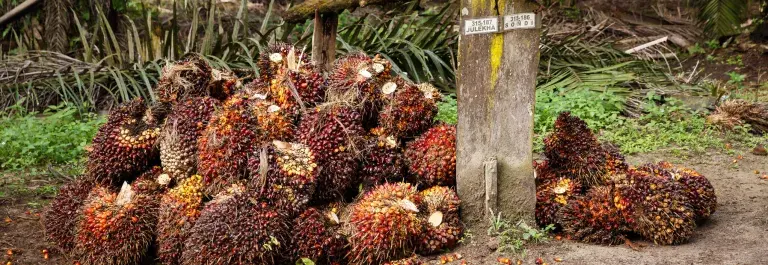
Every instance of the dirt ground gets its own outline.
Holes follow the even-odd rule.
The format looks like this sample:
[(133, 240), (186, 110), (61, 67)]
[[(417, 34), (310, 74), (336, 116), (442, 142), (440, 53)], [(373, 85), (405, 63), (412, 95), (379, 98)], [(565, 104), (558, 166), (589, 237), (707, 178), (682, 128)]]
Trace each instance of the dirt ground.
[[(712, 153), (684, 160), (665, 154), (644, 154), (627, 158), (633, 164), (638, 164), (665, 160), (691, 167), (699, 171), (709, 178), (715, 187), (718, 198), (718, 209), (709, 221), (700, 226), (687, 244), (676, 246), (658, 246), (645, 242), (635, 241), (640, 245), (646, 245), (637, 252), (625, 245), (602, 246), (555, 240), (529, 247), (524, 257), (494, 252), (493, 240), (484, 237), (485, 231), (472, 231), (472, 241), (452, 252), (461, 255), (461, 259), (448, 264), (458, 264), (500, 264), (496, 258), (522, 259), (524, 264), (534, 264), (537, 257), (549, 264), (731, 264), (737, 265), (768, 264), (768, 239), (768, 181), (759, 177), (768, 173), (768, 157), (753, 155), (744, 150), (741, 160), (737, 154)], [(46, 198), (27, 196), (26, 197), (0, 200), (0, 246), (3, 265), (10, 261), (14, 264), (71, 264), (45, 242), (39, 214)], [(429, 264), (440, 264), (440, 256), (427, 257)], [(45, 260), (42, 253), (45, 248), (50, 251), (49, 259)], [(8, 187), (0, 182), (0, 193)], [(7, 249), (12, 249), (12, 255), (8, 256)], [(563, 260), (556, 262), (555, 258)]]

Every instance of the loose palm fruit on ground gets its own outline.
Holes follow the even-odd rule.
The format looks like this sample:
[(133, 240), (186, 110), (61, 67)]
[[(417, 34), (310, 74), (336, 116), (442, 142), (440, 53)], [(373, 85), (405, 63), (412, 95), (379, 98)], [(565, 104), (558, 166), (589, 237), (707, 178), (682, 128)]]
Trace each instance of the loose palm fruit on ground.
[(225, 199), (207, 204), (202, 211), (190, 232), (184, 246), (184, 251), (182, 255), (182, 264), (188, 265), (211, 264), (276, 264), (289, 241), (289, 222), (284, 214), (266, 203), (252, 201), (253, 195), (247, 191)]
[(352, 211), (349, 224), (352, 228), (352, 233), (349, 238), (351, 247), (349, 258), (350, 264), (381, 264), (389, 260), (404, 258), (409, 255), (424, 228), (421, 220), (418, 215), (419, 211), (417, 206), (421, 203), (421, 199), (415, 186), (405, 183), (388, 183), (379, 186), (364, 195), (355, 205)]
[(112, 111), (109, 115), (107, 123), (100, 128), (94, 138), (88, 156), (87, 170), (89, 178), (98, 182), (114, 185), (127, 181), (131, 181), (142, 172), (159, 163), (159, 151), (155, 144), (161, 129), (144, 121), (147, 113), (147, 108), (140, 97), (132, 101), (122, 105), (116, 110)]
[(313, 152), (304, 144), (274, 141), (259, 148), (250, 155), (248, 169), (250, 176), (249, 184), (252, 190), (256, 191), (260, 197), (279, 209), (286, 212), (292, 217), (301, 213), (315, 192), (316, 184), (317, 166)]
[(220, 101), (210, 97), (198, 97), (185, 100), (174, 106), (172, 111), (169, 115), (163, 128), (159, 142), (160, 154), (161, 163), (165, 172), (175, 179), (182, 179), (191, 175), (197, 168), (198, 150), (198, 146), (197, 142), (206, 128), (217, 106), (220, 106)]
[(437, 113), (437, 103), (440, 95), (435, 88), (427, 84), (423, 84), (418, 86), (407, 81), (402, 78), (396, 78), (383, 85), (380, 93), (382, 93), (383, 103), (379, 116), (379, 125), (386, 133), (399, 138), (412, 138), (424, 132), (432, 126), (434, 117)]
[(420, 259), (418, 256), (414, 255), (414, 256), (407, 258), (387, 262), (383, 265), (420, 265), (424, 264)]
[(397, 138), (391, 135), (386, 135), (381, 128), (374, 128), (369, 135), (365, 138), (362, 152), (360, 177), (364, 184), (370, 187), (387, 182), (402, 181), (404, 176), (405, 164), (405, 160), (402, 148)]
[(153, 239), (153, 231), (157, 219), (157, 201), (150, 196), (133, 191), (130, 185), (124, 183), (123, 187), (119, 193), (114, 193), (103, 187), (96, 187), (91, 191), (82, 208), (82, 215), (77, 225), (75, 245), (73, 255), (81, 265), (120, 265), (137, 264), (144, 257)]
[(535, 214), (537, 224), (541, 227), (545, 227), (552, 224), (556, 225), (560, 225), (560, 221), (556, 217), (557, 212), (563, 207), (567, 205), (572, 198), (581, 194), (581, 186), (578, 181), (566, 178), (558, 178), (537, 186), (536, 191), (536, 203)]
[(78, 219), (78, 212), (91, 190), (96, 184), (83, 178), (79, 178), (74, 181), (64, 185), (60, 188), (58, 193), (49, 206), (45, 210), (43, 214), (43, 222), (47, 238), (56, 245), (62, 253), (70, 253), (74, 245), (76, 223)]
[(708, 179), (693, 169), (676, 166), (668, 162), (663, 161), (656, 164), (648, 164), (638, 168), (638, 170), (647, 172), (657, 176), (672, 179), (680, 184), (683, 193), (687, 198), (696, 217), (697, 221), (702, 221), (708, 218), (711, 214), (715, 212), (717, 205), (717, 200), (714, 188)]
[(357, 181), (358, 163), (356, 159), (361, 139), (364, 133), (360, 114), (352, 108), (339, 105), (329, 105), (316, 108), (310, 112), (303, 115), (298, 130), (298, 138), (299, 142), (309, 147), (315, 157), (319, 169), (317, 179), (317, 188), (314, 196), (316, 200), (323, 200), (339, 198), (349, 187)]
[(162, 264), (169, 265), (179, 265), (184, 248), (184, 243), (188, 236), (190, 230), (199, 216), (202, 209), (203, 197), (203, 178), (199, 175), (193, 175), (191, 177), (181, 180), (176, 187), (172, 189), (162, 197), (160, 205), (157, 228), (158, 255), (158, 259)]
[(608, 185), (592, 187), (585, 195), (569, 200), (567, 204), (558, 211), (557, 217), (562, 227), (564, 233), (571, 239), (589, 243), (610, 244), (616, 244), (621, 242), (625, 233), (627, 232), (627, 224), (621, 210), (614, 202), (612, 187)]
[(207, 89), (212, 76), (211, 74), (212, 70), (206, 61), (198, 55), (188, 55), (180, 61), (166, 65), (161, 72), (161, 76), (156, 89), (159, 101), (164, 102), (175, 103), (183, 100), (189, 97), (199, 97), (209, 95)]
[(340, 223), (338, 216), (332, 209), (325, 209), (309, 208), (300, 215), (294, 219), (291, 238), (291, 261), (295, 261), (301, 258), (307, 258), (315, 262), (315, 264), (346, 264), (345, 258), (348, 252), (347, 239), (339, 233)]
[(460, 221), (459, 210), (460, 201), (455, 191), (448, 187), (436, 186), (418, 193), (422, 199), (420, 210), (422, 214), (422, 222), (426, 228), (419, 238), (419, 242), (417, 245), (417, 250), (420, 254), (427, 255), (435, 254), (445, 250), (454, 248), (458, 242), (461, 236), (463, 228)]
[(409, 173), (415, 177), (415, 182), (426, 184), (426, 186), (433, 186), (438, 185), (447, 186), (451, 186), (455, 184), (456, 172), (456, 127), (449, 125), (439, 125), (430, 129), (418, 138), (413, 141), (408, 143), (405, 153), (406, 159), (408, 165)]
[(615, 204), (620, 206), (632, 231), (657, 244), (664, 245), (685, 243), (691, 236), (696, 225), (694, 211), (690, 208), (690, 203), (684, 193), (684, 188), (672, 179), (652, 175), (646, 172), (630, 169), (626, 175), (614, 176), (615, 188), (614, 200)]
[(545, 149), (544, 154), (548, 158), (550, 166), (563, 171), (567, 173), (569, 177), (575, 178), (587, 187), (605, 184), (607, 180), (606, 167), (606, 153), (591, 130), (587, 126), (585, 122), (577, 117), (572, 115), (568, 112), (562, 112), (555, 122), (553, 132), (548, 136), (544, 140)]

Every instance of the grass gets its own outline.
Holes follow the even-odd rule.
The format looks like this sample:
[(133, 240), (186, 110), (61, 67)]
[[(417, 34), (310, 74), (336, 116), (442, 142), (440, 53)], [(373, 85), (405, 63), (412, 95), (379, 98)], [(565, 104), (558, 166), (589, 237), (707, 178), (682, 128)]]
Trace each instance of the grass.
[(526, 254), (526, 245), (542, 243), (549, 240), (549, 234), (554, 228), (554, 224), (540, 229), (530, 226), (523, 220), (514, 223), (501, 217), (501, 212), (496, 216), (491, 218), (488, 230), (488, 235), (496, 237), (499, 241), (498, 251), (510, 253), (524, 257)]

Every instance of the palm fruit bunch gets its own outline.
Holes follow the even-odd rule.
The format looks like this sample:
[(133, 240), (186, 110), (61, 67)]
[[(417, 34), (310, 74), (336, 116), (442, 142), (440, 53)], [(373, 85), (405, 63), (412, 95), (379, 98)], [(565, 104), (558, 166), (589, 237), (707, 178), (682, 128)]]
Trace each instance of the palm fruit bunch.
[(236, 184), (247, 177), (247, 161), (252, 147), (260, 142), (259, 131), (257, 127), (258, 121), (252, 112), (252, 107), (255, 101), (250, 95), (238, 94), (224, 102), (222, 109), (214, 114), (208, 126), (198, 141), (198, 173), (204, 177), (207, 193), (215, 194), (232, 184)]
[(156, 89), (159, 102), (168, 102), (175, 103), (190, 97), (199, 97), (209, 95), (208, 89), (208, 85), (212, 77), (212, 69), (203, 58), (198, 55), (189, 55), (178, 62), (166, 65), (163, 69)]
[(433, 124), (433, 120), (437, 112), (437, 103), (440, 95), (435, 88), (427, 84), (423, 84), (418, 86), (409, 82), (402, 78), (396, 78), (382, 85), (381, 91), (383, 102), (379, 116), (379, 126), (383, 128), (385, 132), (399, 138), (410, 138), (426, 131)]
[(189, 176), (194, 173), (197, 168), (197, 164), (198, 148), (197, 141), (202, 135), (220, 101), (210, 97), (196, 97), (187, 99), (175, 105), (167, 118), (159, 140), (160, 158), (164, 171), (176, 179), (181, 179)]
[(364, 195), (356, 204), (352, 210), (349, 223), (352, 233), (349, 237), (351, 248), (349, 256), (350, 264), (380, 264), (389, 260), (407, 257), (421, 234), (423, 230), (423, 224), (419, 216), (417, 205), (421, 204), (421, 198), (415, 186), (407, 183), (388, 183), (379, 186)]
[(625, 173), (629, 170), (629, 166), (626, 161), (624, 156), (623, 156), (618, 148), (612, 145), (603, 144), (603, 148), (605, 153), (606, 159), (605, 171), (608, 176), (613, 175)]
[(316, 264), (346, 264), (345, 258), (348, 251), (346, 238), (338, 232), (340, 224), (338, 216), (330, 209), (321, 210), (316, 208), (309, 208), (293, 220), (293, 227), (291, 235), (291, 246), (290, 263), (302, 258), (307, 258), (311, 260)]
[(768, 133), (768, 104), (760, 103), (753, 103), (740, 99), (735, 99), (733, 100), (728, 100), (720, 104), (713, 113), (706, 118), (708, 123), (720, 126), (725, 129), (732, 130), (736, 127), (748, 124), (753, 132), (759, 134), (763, 134)]
[(194, 175), (180, 181), (177, 186), (170, 190), (162, 197), (158, 214), (157, 232), (158, 250), (158, 260), (163, 264), (171, 265), (176, 264), (180, 264), (180, 259), (184, 249), (184, 243), (188, 236), (190, 231), (200, 214), (204, 197), (202, 193), (203, 187), (203, 178), (199, 175)]
[(436, 186), (420, 192), (419, 195), (422, 198), (421, 211), (426, 219), (424, 223), (426, 228), (424, 232), (419, 237), (417, 250), (420, 254), (427, 255), (438, 253), (446, 249), (450, 249), (456, 246), (461, 236), (463, 229), (460, 219), (459, 212), (460, 201), (457, 194), (451, 188), (440, 186)]
[(295, 113), (304, 108), (313, 106), (325, 99), (326, 82), (322, 75), (318, 70), (309, 60), (308, 55), (297, 49), (293, 45), (282, 43), (278, 43), (269, 46), (267, 50), (263, 52), (258, 63), (261, 67), (261, 78), (258, 82), (264, 84), (257, 86), (257, 92), (268, 96), (272, 100), (279, 106), (290, 113)]
[(163, 173), (163, 168), (158, 166), (154, 166), (149, 170), (143, 173), (138, 177), (131, 184), (132, 190), (137, 193), (143, 194), (149, 196), (155, 196), (156, 199), (159, 199), (159, 196), (166, 191), (166, 189), (170, 183), (170, 177), (166, 174)]
[(572, 115), (568, 112), (562, 112), (555, 121), (553, 133), (544, 139), (545, 148), (544, 152), (549, 161), (551, 166), (560, 171), (577, 179), (584, 185), (588, 187), (605, 184), (607, 180), (606, 173), (606, 153), (597, 139), (585, 122), (577, 117)]
[(181, 263), (186, 265), (211, 264), (276, 264), (281, 257), (281, 253), (288, 242), (289, 222), (283, 213), (265, 202), (257, 202), (252, 200), (254, 195), (247, 191), (242, 193), (228, 196), (205, 206), (196, 222), (189, 232), (184, 247)]
[(363, 128), (360, 114), (352, 108), (340, 105), (330, 105), (316, 108), (302, 116), (299, 126), (297, 136), (299, 142), (308, 146), (314, 155), (319, 167), (317, 178), (317, 189), (314, 195), (315, 200), (323, 200), (339, 198), (343, 192), (357, 181), (357, 169), (358, 163), (356, 159), (360, 140), (365, 132)]
[(672, 179), (652, 175), (646, 172), (630, 169), (626, 175), (614, 176), (612, 180), (615, 184), (613, 201), (622, 211), (629, 226), (632, 231), (657, 244), (666, 245), (684, 243), (691, 236), (696, 225), (694, 213), (690, 206), (681, 186)]
[(75, 247), (72, 256), (78, 259), (79, 263), (83, 265), (112, 265), (137, 264), (145, 255), (153, 239), (153, 231), (156, 221), (157, 201), (150, 196), (133, 191), (130, 185), (124, 183), (123, 187), (119, 193), (111, 192), (107, 187), (95, 187), (90, 193), (82, 207), (82, 215), (76, 227)]
[(638, 168), (638, 170), (647, 172), (651, 174), (673, 180), (679, 184), (683, 190), (682, 191), (687, 198), (687, 201), (693, 210), (697, 221), (702, 221), (707, 219), (711, 214), (715, 212), (717, 205), (717, 201), (714, 188), (708, 179), (693, 169), (677, 166), (665, 161), (654, 164), (647, 164)]
[(286, 111), (279, 106), (270, 101), (264, 100), (257, 100), (253, 102), (252, 109), (253, 114), (256, 118), (259, 136), (259, 139), (268, 140), (273, 140), (290, 141), (294, 139), (296, 129), (294, 123), (295, 117), (292, 112)]
[(155, 145), (161, 128), (154, 124), (147, 124), (143, 118), (147, 112), (147, 108), (140, 97), (123, 105), (110, 113), (107, 123), (100, 128), (94, 138), (88, 156), (87, 170), (90, 178), (99, 182), (116, 185), (124, 181), (129, 180), (159, 162), (159, 151)]
[(424, 264), (420, 259), (418, 256), (415, 255), (410, 257), (402, 259), (391, 261), (384, 263), (384, 265), (420, 265)]
[(69, 253), (74, 246), (75, 242), (75, 234), (74, 234), (80, 208), (95, 184), (87, 179), (79, 178), (78, 179), (65, 185), (60, 188), (58, 193), (52, 202), (45, 210), (43, 214), (44, 218), (43, 222), (46, 235), (49, 240), (57, 246), (62, 253)]
[(353, 53), (339, 59), (335, 62), (333, 69), (328, 78), (329, 88), (328, 95), (329, 101), (333, 101), (350, 102), (354, 105), (359, 108), (367, 128), (372, 128), (378, 125), (378, 114), (383, 102), (382, 86), (392, 78), (391, 67), (391, 63), (383, 59), (378, 55), (372, 58), (362, 53)]
[(557, 225), (558, 223), (556, 216), (557, 212), (563, 207), (567, 205), (570, 199), (581, 194), (581, 185), (578, 180), (566, 178), (561, 178), (557, 179), (549, 180), (547, 182), (536, 187), (536, 199), (535, 216), (538, 225), (544, 227), (553, 224)]
[(396, 137), (384, 133), (383, 129), (379, 128), (374, 128), (364, 139), (361, 162), (360, 179), (368, 186), (373, 186), (391, 181), (401, 181), (405, 168), (405, 160), (402, 148)]
[(557, 217), (566, 235), (571, 239), (585, 242), (603, 244), (615, 244), (621, 242), (627, 230), (627, 223), (622, 213), (622, 209), (614, 201), (614, 195), (611, 186), (597, 186), (589, 190), (585, 195), (577, 196), (573, 199), (568, 201), (557, 213)]
[(303, 144), (274, 141), (254, 151), (250, 156), (248, 163), (248, 170), (251, 180), (249, 184), (251, 189), (259, 193), (259, 199), (266, 200), (279, 209), (292, 217), (302, 212), (311, 198), (315, 191), (317, 166), (313, 152)]
[(456, 127), (449, 125), (437, 125), (426, 132), (415, 140), (408, 143), (405, 154), (406, 160), (410, 174), (415, 178), (415, 182), (433, 186), (439, 185), (446, 186), (451, 186), (455, 184), (456, 170)]

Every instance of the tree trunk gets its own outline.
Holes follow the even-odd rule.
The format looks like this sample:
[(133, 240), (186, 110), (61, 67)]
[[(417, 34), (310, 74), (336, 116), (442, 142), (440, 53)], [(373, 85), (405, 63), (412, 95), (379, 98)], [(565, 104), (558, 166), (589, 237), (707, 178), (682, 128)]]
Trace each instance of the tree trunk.
[(314, 22), (314, 26), (312, 50), (312, 58), (316, 65), (324, 72), (331, 70), (335, 59), (336, 43), (336, 38), (338, 22), (338, 15), (335, 13), (331, 13), (321, 14), (316, 11)]
[(402, 2), (406, 2), (406, 0), (308, 0), (298, 5), (297, 5), (290, 9), (283, 15), (283, 19), (288, 22), (300, 22), (313, 16), (316, 11), (322, 14), (329, 13), (339, 13), (346, 9), (350, 9), (369, 5), (388, 4)]
[[(518, 220), (533, 221), (535, 202), (535, 183), (532, 162), (532, 150), (535, 86), (539, 57), (540, 29), (518, 29), (502, 33), (461, 35), (459, 43), (457, 175), (457, 190), (462, 201), (462, 220), (471, 226), (486, 225), (491, 213)], [(531, 1), (521, 0), (503, 0), (493, 1), (461, 0), (461, 27), (463, 31), (465, 20), (484, 17), (499, 17), (499, 22), (503, 22), (503, 15), (533, 11), (535, 7)]]

